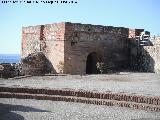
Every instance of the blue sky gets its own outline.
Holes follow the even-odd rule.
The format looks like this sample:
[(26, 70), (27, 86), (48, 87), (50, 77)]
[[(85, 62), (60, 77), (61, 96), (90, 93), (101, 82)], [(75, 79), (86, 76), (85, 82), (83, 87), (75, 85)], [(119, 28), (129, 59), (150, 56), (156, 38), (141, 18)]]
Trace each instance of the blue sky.
[(70, 22), (82, 23), (97, 24), (102, 25), (117, 26), (133, 28), (143, 28), (151, 32), (151, 34), (160, 34), (160, 0), (76, 0), (79, 2), (76, 4), (54, 4), (50, 5), (48, 4), (2, 4), (0, 0), (0, 53), (9, 54), (13, 54), (15, 53), (20, 54), (21, 50), (21, 34), (22, 26), (26, 26), (44, 24), (52, 23), (57, 22), (65, 22), (63, 21)]

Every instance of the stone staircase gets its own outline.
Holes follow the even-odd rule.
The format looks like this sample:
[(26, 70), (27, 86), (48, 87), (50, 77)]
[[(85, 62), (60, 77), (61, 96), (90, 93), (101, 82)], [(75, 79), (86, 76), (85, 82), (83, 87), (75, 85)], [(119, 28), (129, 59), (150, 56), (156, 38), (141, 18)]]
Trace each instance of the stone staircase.
[(54, 89), (42, 88), (44, 89), (21, 87), (0, 87), (0, 98), (10, 98), (29, 99), (48, 100), (56, 101), (75, 102), (90, 104), (103, 105), (111, 106), (124, 107), (141, 110), (149, 111), (160, 112), (160, 96), (146, 96), (133, 94), (121, 93), (114, 93), (109, 91), (107, 92), (87, 91), (82, 90), (64, 89)]

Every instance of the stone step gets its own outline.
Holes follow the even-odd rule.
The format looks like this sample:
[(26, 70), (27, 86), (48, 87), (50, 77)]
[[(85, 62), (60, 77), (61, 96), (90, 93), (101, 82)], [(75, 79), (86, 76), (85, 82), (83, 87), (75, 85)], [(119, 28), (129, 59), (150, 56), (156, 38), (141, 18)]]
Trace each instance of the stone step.
[(64, 89), (48, 89), (28, 88), (23, 88), (19, 87), (15, 86), (17, 87), (0, 87), (0, 92), (4, 92), (19, 93), (37, 94), (54, 95), (67, 96), (76, 97), (93, 98), (108, 100), (124, 101), (129, 102), (142, 103), (151, 105), (155, 105), (160, 106), (160, 96), (146, 96), (133, 94), (119, 93), (107, 92), (89, 91), (82, 90)]
[(24, 78), (32, 77), (32, 75), (27, 75), (23, 76), (19, 76), (11, 78), (8, 78), (11, 80)]
[(67, 74), (56, 74), (48, 73), (50, 74), (45, 74), (45, 76), (67, 76)]
[(91, 98), (80, 97), (72, 96), (66, 96), (54, 95), (38, 94), (19, 93), (4, 92), (0, 92), (0, 98), (14, 98), (25, 99), (29, 99), (46, 100), (58, 101), (73, 102), (84, 103), (89, 104), (102, 105), (111, 106), (124, 107), (134, 109), (149, 111), (160, 112), (160, 106), (146, 104), (142, 103), (128, 102), (124, 101), (110, 100), (103, 99)]

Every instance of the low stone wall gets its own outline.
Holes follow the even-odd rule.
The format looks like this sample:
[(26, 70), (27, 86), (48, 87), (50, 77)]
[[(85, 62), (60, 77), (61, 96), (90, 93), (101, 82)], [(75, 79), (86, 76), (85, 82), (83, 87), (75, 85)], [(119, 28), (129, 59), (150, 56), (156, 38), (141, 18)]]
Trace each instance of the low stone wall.
[(13, 77), (19, 74), (18, 73), (18, 72), (16, 68), (16, 64), (5, 63), (1, 63), (0, 66), (0, 78), (8, 78)]
[[(38, 52), (30, 54), (26, 57), (21, 59), (20, 63), (13, 64), (9, 63), (1, 63), (0, 66), (0, 78), (11, 78), (17, 76), (23, 76), (30, 75), (39, 76), (43, 75), (47, 73), (51, 73), (52, 67), (51, 63), (50, 63), (42, 52)], [(53, 71), (52, 73), (54, 73)]]

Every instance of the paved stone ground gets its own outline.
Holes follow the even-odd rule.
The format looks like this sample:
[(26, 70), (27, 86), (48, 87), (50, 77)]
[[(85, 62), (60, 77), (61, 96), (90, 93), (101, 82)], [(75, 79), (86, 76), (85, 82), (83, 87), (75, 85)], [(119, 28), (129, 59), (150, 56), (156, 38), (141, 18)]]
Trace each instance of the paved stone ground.
[(101, 105), (101, 106), (91, 104), (75, 103), (67, 102), (49, 101), (41, 100), (21, 99), (13, 99), (7, 98), (9, 99), (4, 98), (0, 98), (0, 120), (160, 120), (160, 113), (158, 112), (149, 112), (137, 110), (134, 110), (126, 108), (110, 107)]
[(128, 73), (123, 72), (123, 73), (107, 75), (83, 75), (85, 76), (77, 75), (57, 76), (41, 76), (24, 78), (20, 79), (16, 79), (8, 80), (0, 79), (0, 86), (5, 87), (11, 86), (12, 87), (26, 87), (43, 88), (47, 88), (66, 89), (73, 89), (77, 90), (79, 89), (97, 91), (101, 92), (108, 91), (117, 92), (134, 93), (141, 95), (145, 95), (160, 96), (160, 75), (157, 75), (153, 73)]
[[(0, 98), (0, 120), (59, 120), (160, 120), (160, 112), (148, 112), (140, 110), (134, 110), (126, 108), (112, 106), (112, 107), (100, 105), (87, 104), (81, 103), (77, 103), (56, 101), (34, 100), (28, 99)], [(24, 87), (45, 88), (68, 89), (73, 89), (77, 90), (79, 89), (97, 91), (101, 92), (108, 91), (117, 92), (134, 93), (142, 95), (151, 95), (160, 96), (160, 76), (152, 73), (123, 73), (118, 74), (104, 75), (88, 75), (84, 76), (78, 75), (56, 76), (47, 76), (31, 77), (19, 79), (5, 80), (7, 79), (0, 79), (0, 86), (5, 87)]]

